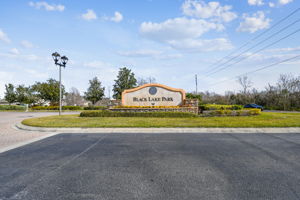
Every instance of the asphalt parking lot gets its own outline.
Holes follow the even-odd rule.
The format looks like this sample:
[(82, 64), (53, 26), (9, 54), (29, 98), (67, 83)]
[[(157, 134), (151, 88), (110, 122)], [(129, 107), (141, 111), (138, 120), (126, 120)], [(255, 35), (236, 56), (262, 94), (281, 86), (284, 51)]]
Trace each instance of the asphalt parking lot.
[(0, 200), (15, 199), (29, 200), (58, 199), (82, 200), (105, 199), (170, 199), (174, 200), (193, 199), (220, 199), (237, 200), (250, 199), (295, 200), (300, 198), (300, 134), (186, 134), (61, 134), (0, 154)]

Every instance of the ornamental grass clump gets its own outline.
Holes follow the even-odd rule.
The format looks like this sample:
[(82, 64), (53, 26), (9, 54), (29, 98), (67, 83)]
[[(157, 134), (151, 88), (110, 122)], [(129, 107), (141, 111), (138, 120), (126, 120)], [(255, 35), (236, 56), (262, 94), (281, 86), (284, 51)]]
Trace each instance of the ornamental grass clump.
[(114, 111), (104, 110), (102, 111), (84, 111), (80, 113), (80, 117), (145, 117), (164, 118), (187, 118), (198, 117), (198, 115), (192, 113), (182, 112), (122, 112)]

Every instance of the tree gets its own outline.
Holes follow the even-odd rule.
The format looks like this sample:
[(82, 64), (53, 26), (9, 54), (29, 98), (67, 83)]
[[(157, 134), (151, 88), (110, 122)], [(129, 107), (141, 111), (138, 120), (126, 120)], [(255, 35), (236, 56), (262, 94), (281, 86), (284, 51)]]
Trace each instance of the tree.
[(26, 87), (23, 85), (19, 85), (16, 89), (16, 98), (19, 103), (29, 104), (33, 104), (33, 103), (37, 102), (38, 98), (33, 94), (33, 91), (31, 87), (29, 86), (30, 87)]
[[(40, 82), (36, 82), (32, 87), (33, 91), (37, 93), (36, 94), (37, 96), (45, 101), (50, 101), (50, 104), (53, 105), (57, 105), (59, 101), (59, 81), (57, 81), (54, 79), (50, 79), (45, 82), (41, 83)], [(63, 84), (62, 87), (62, 97), (65, 93), (65, 90)]]
[(73, 87), (72, 87), (70, 91), (70, 93), (69, 91), (66, 95), (66, 101), (67, 105), (73, 106), (77, 106), (82, 104), (83, 100), (83, 99), (80, 94), (80, 93), (77, 88)]
[(155, 78), (150, 76), (151, 77), (149, 77), (145, 79), (141, 77), (140, 76), (137, 80), (137, 86), (141, 86), (145, 84), (151, 83), (155, 83), (156, 81), (156, 79)]
[(133, 72), (131, 72), (131, 70), (124, 67), (125, 68), (120, 68), (117, 78), (117, 80), (115, 80), (115, 85), (114, 83), (113, 89), (114, 95), (112, 96), (116, 99), (121, 99), (121, 95), (124, 90), (136, 87), (137, 83), (137, 81), (135, 77)]
[(91, 101), (93, 105), (104, 97), (104, 95), (105, 87), (101, 87), (101, 83), (98, 79), (97, 77), (96, 77), (89, 81), (90, 85), (87, 91), (86, 93), (85, 91), (84, 97), (86, 100)]
[(5, 95), (4, 97), (6, 101), (10, 104), (16, 102), (17, 99), (16, 96), (15, 88), (13, 84), (9, 83), (8, 85), (5, 85)]
[(248, 76), (241, 76), (243, 77), (238, 77), (238, 80), (237, 80), (240, 85), (241, 85), (243, 89), (242, 93), (243, 91), (243, 94), (246, 94), (249, 88), (251, 88), (253, 83), (252, 82), (249, 78)]

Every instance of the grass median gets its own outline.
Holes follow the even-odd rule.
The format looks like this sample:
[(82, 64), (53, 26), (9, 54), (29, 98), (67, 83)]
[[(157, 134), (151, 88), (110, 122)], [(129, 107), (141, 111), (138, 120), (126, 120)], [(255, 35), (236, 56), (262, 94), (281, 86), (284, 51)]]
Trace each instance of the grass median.
[(261, 115), (255, 116), (227, 117), (208, 117), (186, 118), (153, 118), (131, 117), (79, 117), (79, 115), (73, 115), (53, 116), (36, 118), (26, 119), (22, 122), (24, 125), (40, 127), (81, 127), (85, 128), (108, 127), (178, 127), (300, 127), (300, 113), (262, 113)]

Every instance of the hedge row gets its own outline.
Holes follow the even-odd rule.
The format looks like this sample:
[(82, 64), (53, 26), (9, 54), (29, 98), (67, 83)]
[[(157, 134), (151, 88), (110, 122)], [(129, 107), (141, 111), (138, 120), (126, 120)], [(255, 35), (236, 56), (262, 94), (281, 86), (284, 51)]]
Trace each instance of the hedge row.
[[(33, 110), (59, 110), (59, 106), (35, 106), (30, 108)], [(62, 109), (65, 110), (82, 110), (82, 107), (78, 106), (62, 106)]]
[(205, 111), (203, 114), (203, 116), (248, 116), (257, 115), (261, 114), (261, 110), (259, 109), (245, 109), (241, 110), (215, 110)]
[(148, 117), (167, 118), (186, 118), (197, 117), (197, 115), (192, 113), (182, 112), (124, 112), (112, 111), (104, 110), (102, 111), (85, 111), (81, 112), (80, 117)]
[(203, 104), (205, 105), (201, 105), (200, 108), (202, 110), (242, 110), (243, 108), (243, 106), (241, 105), (226, 105), (210, 104)]
[(3, 110), (1, 111), (6, 110), (21, 110), (19, 111), (24, 110), (27, 108), (25, 106), (11, 105), (0, 105), (0, 110)]
[(84, 107), (84, 110), (104, 110), (108, 108), (104, 106), (90, 106), (88, 107)]

